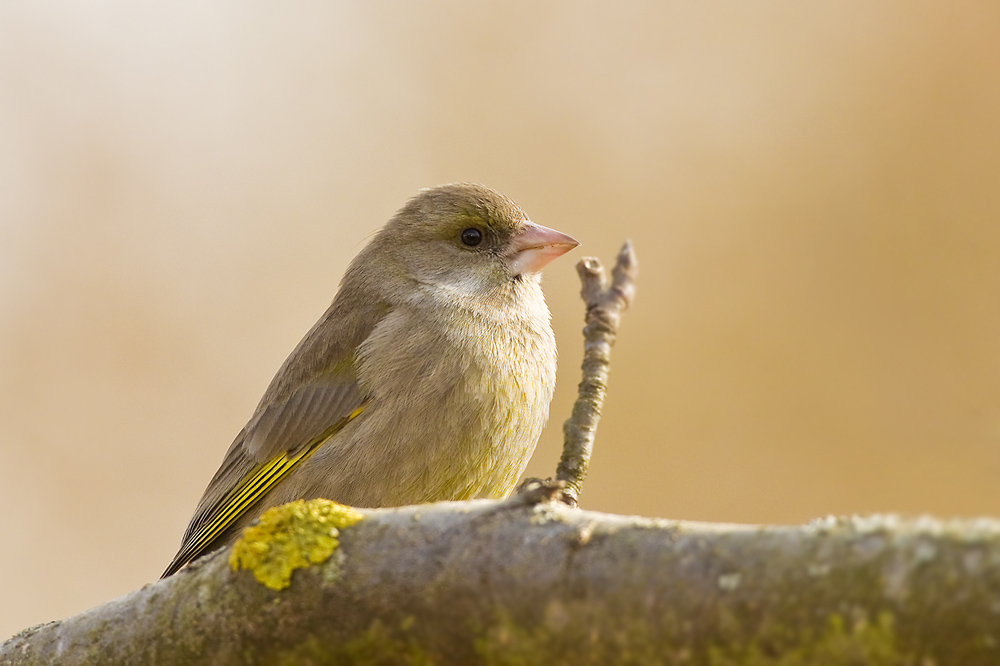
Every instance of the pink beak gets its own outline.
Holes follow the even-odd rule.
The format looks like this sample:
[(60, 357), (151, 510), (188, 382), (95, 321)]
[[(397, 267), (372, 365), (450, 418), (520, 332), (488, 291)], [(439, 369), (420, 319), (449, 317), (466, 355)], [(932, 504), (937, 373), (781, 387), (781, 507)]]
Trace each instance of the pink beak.
[(526, 221), (521, 229), (509, 240), (507, 253), (509, 269), (513, 275), (537, 272), (553, 260), (578, 246), (579, 242), (567, 235), (552, 229)]

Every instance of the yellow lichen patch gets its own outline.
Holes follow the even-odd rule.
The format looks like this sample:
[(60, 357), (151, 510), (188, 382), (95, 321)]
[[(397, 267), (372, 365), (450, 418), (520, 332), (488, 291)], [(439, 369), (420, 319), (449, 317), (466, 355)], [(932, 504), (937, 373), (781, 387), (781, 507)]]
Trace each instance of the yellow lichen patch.
[(360, 521), (363, 515), (351, 508), (323, 498), (308, 501), (300, 500), (266, 510), (255, 524), (245, 529), (241, 537), (234, 545), (228, 561), (233, 570), (250, 569), (258, 581), (270, 588), (279, 590), (289, 586), (292, 572), (296, 569), (325, 561), (337, 549), (339, 531)]

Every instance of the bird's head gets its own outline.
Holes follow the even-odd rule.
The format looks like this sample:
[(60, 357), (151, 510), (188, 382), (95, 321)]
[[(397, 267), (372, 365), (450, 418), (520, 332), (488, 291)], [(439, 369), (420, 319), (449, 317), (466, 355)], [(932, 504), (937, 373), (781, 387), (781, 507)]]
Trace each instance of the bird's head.
[(432, 294), (437, 298), (487, 297), (518, 289), (519, 285), (538, 285), (540, 270), (551, 261), (577, 246), (578, 242), (568, 235), (531, 222), (525, 213), (509, 198), (479, 184), (459, 183), (424, 190), (404, 205), (376, 236), (351, 268), (371, 279), (392, 283), (394, 289), (404, 292), (415, 287), (412, 296)]

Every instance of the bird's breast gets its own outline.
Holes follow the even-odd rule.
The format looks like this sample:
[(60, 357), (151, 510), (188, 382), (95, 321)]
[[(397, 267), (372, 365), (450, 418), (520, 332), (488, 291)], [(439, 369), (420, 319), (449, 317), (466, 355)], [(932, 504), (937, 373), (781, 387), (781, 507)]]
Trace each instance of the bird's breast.
[(526, 464), (546, 420), (555, 381), (556, 349), (546, 312), (542, 318), (489, 316), (430, 317), (402, 310), (388, 313), (358, 351), (358, 378), (371, 404), (357, 424), (354, 439), (381, 460), (384, 473), (391, 477), (383, 494), (396, 496), (378, 505), (482, 497), (500, 497), (509, 493)]

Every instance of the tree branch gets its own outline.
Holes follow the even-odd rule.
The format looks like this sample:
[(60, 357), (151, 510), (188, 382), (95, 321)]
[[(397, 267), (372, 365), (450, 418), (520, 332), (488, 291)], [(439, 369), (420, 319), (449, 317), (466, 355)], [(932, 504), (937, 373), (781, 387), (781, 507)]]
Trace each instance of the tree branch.
[(70, 619), (27, 630), (0, 646), (0, 663), (13, 666), (44, 664), (275, 664), (379, 663), (446, 664), (494, 663), (829, 664), (1000, 664), (1000, 524), (993, 521), (940, 523), (929, 519), (909, 523), (890, 517), (823, 520), (804, 527), (723, 526), (605, 515), (547, 502), (532, 504), (517, 496), (504, 502), (482, 501), (364, 511), (365, 519), (341, 532), (339, 549), (325, 562), (294, 571), (289, 589), (275, 591), (259, 583), (250, 572), (230, 569), (227, 548), (173, 576)]
[(609, 287), (601, 261), (593, 257), (585, 257), (576, 265), (581, 281), (581, 294), (586, 306), (586, 323), (584, 329), (584, 355), (582, 365), (582, 378), (571, 415), (564, 423), (564, 447), (555, 477), (546, 481), (528, 479), (522, 485), (521, 492), (546, 494), (574, 507), (578, 506), (580, 493), (588, 468), (601, 411), (607, 390), (611, 349), (614, 344), (623, 313), (634, 300), (638, 263), (631, 241), (626, 241), (618, 255)]

